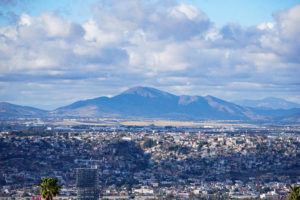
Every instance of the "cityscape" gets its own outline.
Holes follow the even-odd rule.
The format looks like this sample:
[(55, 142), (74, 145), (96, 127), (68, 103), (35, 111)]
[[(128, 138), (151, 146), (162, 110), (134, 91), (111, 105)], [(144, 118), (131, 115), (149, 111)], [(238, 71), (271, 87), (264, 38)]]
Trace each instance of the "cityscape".
[(300, 200), (300, 0), (94, 0), (0, 0), (0, 200), (206, 200)]
[[(202, 125), (192, 126), (156, 126), (152, 124), (148, 126), (127, 125), (111, 126), (83, 125), (59, 127), (51, 125), (36, 125), (32, 124), (20, 124), (15, 127), (9, 124), (2, 125), (0, 144), (1, 149), (0, 166), (1, 199), (14, 198), (29, 198), (40, 195), (36, 186), (40, 181), (41, 177), (56, 177), (62, 185), (60, 198), (76, 198), (88, 193), (82, 185), (87, 184), (93, 189), (93, 195), (105, 199), (234, 199), (270, 199), (286, 198), (289, 186), (300, 182), (300, 127), (296, 125), (266, 125), (244, 124), (224, 122), (206, 122)], [(85, 170), (94, 170), (91, 175)]]

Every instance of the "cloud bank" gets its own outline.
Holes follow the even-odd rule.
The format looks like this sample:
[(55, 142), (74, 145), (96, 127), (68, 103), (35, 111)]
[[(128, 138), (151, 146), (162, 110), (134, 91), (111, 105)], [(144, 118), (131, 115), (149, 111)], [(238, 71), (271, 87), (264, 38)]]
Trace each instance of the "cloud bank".
[(22, 14), (14, 25), (0, 27), (0, 100), (50, 109), (72, 102), (79, 99), (91, 98), (104, 95), (114, 95), (127, 88), (138, 85), (151, 86), (177, 94), (212, 95), (230, 100), (235, 100), (241, 98), (261, 98), (267, 96), (273, 96), (285, 98), (294, 101), (300, 101), (300, 25), (300, 5), (291, 8), (274, 14), (275, 23), (266, 22), (250, 27), (244, 27), (238, 24), (229, 23), (223, 27), (219, 27), (211, 21), (207, 15), (198, 8), (192, 5), (169, 3), (165, 1), (157, 1), (151, 4), (136, 0), (118, 1), (104, 1), (93, 9), (93, 17), (82, 24), (78, 24), (63, 18), (57, 13), (42, 13), (37, 18)]

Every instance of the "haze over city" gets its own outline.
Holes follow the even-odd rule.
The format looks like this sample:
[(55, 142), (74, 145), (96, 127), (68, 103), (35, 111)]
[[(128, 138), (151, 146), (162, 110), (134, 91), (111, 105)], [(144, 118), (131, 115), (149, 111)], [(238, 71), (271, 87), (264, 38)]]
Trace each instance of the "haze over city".
[(89, 99), (101, 96), (114, 96), (127, 89), (136, 86), (145, 86), (152, 87), (178, 95), (212, 95), (230, 101), (236, 101), (242, 99), (261, 99), (267, 97), (276, 97), (299, 103), (300, 99), (299, 75), (300, 27), (300, 0), (280, 1), (276, 0), (254, 1), (242, 1), (234, 0), (226, 1), (187, 0), (183, 1), (161, 0), (143, 1), (133, 0), (119, 1), (75, 0), (47, 1), (28, 0), (24, 1), (14, 0), (0, 0), (0, 101), (46, 109), (52, 109), (72, 103), (78, 100)]

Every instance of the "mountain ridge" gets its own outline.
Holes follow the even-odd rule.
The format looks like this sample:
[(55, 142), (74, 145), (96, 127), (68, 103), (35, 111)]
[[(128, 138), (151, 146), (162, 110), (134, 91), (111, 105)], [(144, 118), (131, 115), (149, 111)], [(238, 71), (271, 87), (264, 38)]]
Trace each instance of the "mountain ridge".
[(41, 116), (45, 115), (48, 111), (40, 109), (33, 107), (28, 106), (24, 106), (13, 104), (6, 102), (0, 102), (0, 117), (32, 117)]
[(103, 116), (113, 115), (115, 117), (128, 117), (161, 118), (185, 120), (196, 120), (221, 119), (242, 119), (244, 120), (256, 118), (262, 119), (264, 117), (258, 116), (249, 109), (217, 98), (212, 96), (195, 96), (183, 95), (179, 96), (150, 87), (143, 87), (139, 86), (137, 87), (131, 88), (115, 96), (109, 98), (103, 97), (76, 102), (67, 106), (56, 109), (52, 114), (60, 114), (68, 116), (86, 116), (90, 115)]
[(245, 99), (234, 102), (242, 106), (259, 108), (274, 109), (287, 109), (296, 108), (300, 108), (300, 104), (288, 101), (284, 99), (272, 97), (267, 97), (267, 98), (255, 100)]
[(0, 109), (0, 117), (7, 116), (15, 117), (22, 116), (71, 117), (92, 117), (131, 118), (152, 118), (178, 120), (250, 120), (254, 121), (261, 120), (269, 121), (281, 119), (287, 121), (295, 118), (300, 111), (300, 109), (278, 110), (246, 107), (208, 95), (209, 96), (196, 96), (182, 95), (178, 96), (164, 91), (149, 87), (139, 87), (130, 88), (119, 94), (112, 97), (104, 97), (104, 96), (86, 100), (81, 100), (65, 106), (60, 107), (54, 110), (48, 112), (30, 107), (24, 107), (16, 105), (16, 110), (12, 109), (8, 109), (6, 113)]

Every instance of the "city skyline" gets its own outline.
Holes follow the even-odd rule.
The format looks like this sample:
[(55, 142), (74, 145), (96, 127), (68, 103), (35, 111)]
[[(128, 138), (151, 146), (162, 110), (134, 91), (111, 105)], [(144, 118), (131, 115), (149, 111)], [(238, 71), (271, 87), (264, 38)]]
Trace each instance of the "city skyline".
[(136, 0), (118, 1), (73, 1), (69, 0), (59, 1), (10, 1), (2, 0), (0, 14), (0, 101), (4, 101), (46, 109), (52, 109), (84, 99), (89, 99), (101, 96), (113, 96), (129, 88), (136, 86), (149, 86), (180, 95), (211, 95), (231, 101), (242, 99), (259, 99), (272, 96), (300, 103), (299, 60), (300, 41), (298, 36), (300, 32), (300, 1), (263, 1), (249, 1), (243, 5), (232, 0), (225, 5), (217, 1), (195, 1), (191, 0), (179, 1), (140, 1)]

